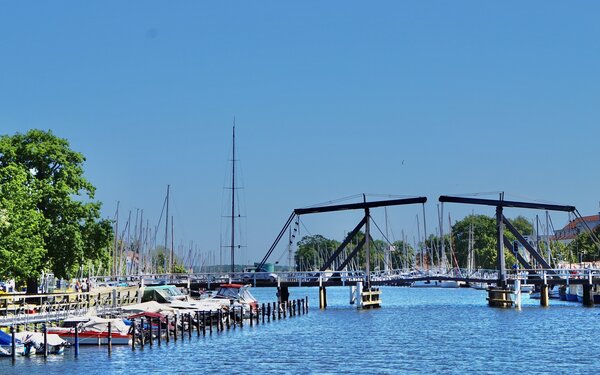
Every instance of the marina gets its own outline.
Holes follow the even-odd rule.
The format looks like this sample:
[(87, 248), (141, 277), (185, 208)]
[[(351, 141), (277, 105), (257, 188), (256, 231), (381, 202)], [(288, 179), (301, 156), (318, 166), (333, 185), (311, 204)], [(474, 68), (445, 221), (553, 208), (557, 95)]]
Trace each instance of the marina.
[[(458, 289), (381, 287), (385, 297), (382, 309), (357, 311), (355, 306), (348, 305), (348, 288), (335, 287), (328, 290), (328, 306), (326, 310), (313, 309), (299, 319), (283, 319), (275, 324), (246, 325), (237, 328), (185, 339), (132, 350), (127, 346), (115, 346), (109, 355), (105, 346), (82, 347), (78, 357), (69, 349), (63, 356), (20, 358), (13, 365), (10, 360), (0, 361), (0, 372), (4, 374), (43, 374), (57, 372), (102, 374), (133, 370), (137, 363), (143, 363), (144, 372), (161, 373), (218, 372), (239, 372), (332, 373), (343, 369), (348, 373), (448, 373), (453, 374), (503, 372), (508, 364), (512, 370), (528, 373), (583, 373), (600, 369), (594, 355), (600, 348), (596, 341), (588, 338), (600, 334), (598, 325), (589, 323), (598, 319), (599, 310), (582, 308), (580, 304), (558, 301), (549, 309), (541, 309), (538, 301), (525, 297), (522, 309), (490, 309), (485, 302), (485, 292), (467, 288)], [(291, 298), (308, 294), (310, 306), (318, 305), (318, 289), (304, 287), (292, 290)], [(254, 292), (258, 300), (266, 300), (275, 294), (275, 288), (260, 288)]]

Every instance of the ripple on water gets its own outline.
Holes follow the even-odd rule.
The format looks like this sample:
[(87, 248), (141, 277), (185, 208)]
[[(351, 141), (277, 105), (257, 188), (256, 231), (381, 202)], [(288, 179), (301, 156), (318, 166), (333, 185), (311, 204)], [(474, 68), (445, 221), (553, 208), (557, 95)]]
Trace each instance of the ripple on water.
[[(482, 373), (591, 373), (600, 371), (597, 357), (600, 347), (599, 309), (584, 308), (577, 304), (551, 302), (551, 308), (539, 308), (538, 302), (525, 297), (523, 310), (488, 308), (484, 292), (467, 289), (428, 289), (383, 287), (383, 305), (381, 309), (360, 311), (348, 304), (349, 293), (347, 288), (328, 288), (329, 308), (323, 311), (312, 308), (309, 314), (257, 326), (238, 328), (204, 337), (181, 340), (133, 352), (127, 347), (115, 347), (109, 358), (104, 347), (81, 348), (81, 355), (75, 360), (72, 351), (61, 357), (39, 358), (19, 358), (14, 366), (7, 359), (0, 361), (0, 374), (121, 374), (177, 374), (226, 372), (239, 374), (264, 373), (321, 374), (358, 373), (390, 374), (403, 373), (438, 373), (449, 374)], [(291, 289), (293, 299), (309, 295), (311, 307), (318, 306), (316, 289)], [(273, 301), (276, 293), (271, 289), (255, 290), (255, 295), (262, 301)]]

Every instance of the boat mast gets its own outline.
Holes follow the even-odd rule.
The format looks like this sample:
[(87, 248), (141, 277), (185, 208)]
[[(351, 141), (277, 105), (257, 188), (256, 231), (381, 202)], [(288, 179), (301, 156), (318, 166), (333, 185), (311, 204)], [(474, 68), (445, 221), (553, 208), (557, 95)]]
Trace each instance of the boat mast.
[(167, 186), (166, 205), (166, 214), (165, 231), (164, 252), (164, 273), (168, 273), (167, 263), (168, 259), (168, 237), (169, 209), (169, 197), (170, 185)]
[(113, 276), (116, 276), (117, 265), (118, 239), (118, 232), (119, 210), (119, 206), (120, 202), (118, 200), (117, 205), (117, 207), (115, 216), (116, 218), (115, 223), (114, 236), (114, 240), (113, 261), (113, 273), (112, 271)]
[(235, 117), (234, 122), (232, 135), (233, 135), (232, 141), (233, 146), (232, 157), (232, 177), (231, 200), (231, 260), (231, 272), (234, 273), (235, 271), (234, 248), (235, 250)]

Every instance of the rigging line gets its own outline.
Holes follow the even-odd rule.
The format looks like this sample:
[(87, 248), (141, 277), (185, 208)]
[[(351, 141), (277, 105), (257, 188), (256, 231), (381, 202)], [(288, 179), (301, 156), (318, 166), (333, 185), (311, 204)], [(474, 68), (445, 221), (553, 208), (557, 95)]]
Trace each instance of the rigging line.
[(552, 204), (561, 205), (561, 203), (556, 202), (548, 200), (537, 198), (529, 196), (522, 195), (518, 193), (511, 192), (507, 192), (506, 191), (507, 195), (517, 197), (517, 198), (529, 200), (534, 202)]
[(321, 203), (315, 204), (306, 207), (309, 207), (307, 208), (323, 206), (332, 204), (347, 200), (354, 199), (360, 197), (362, 197), (362, 194), (358, 194), (350, 196), (349, 196), (336, 199)]
[(386, 241), (389, 244), (387, 245), (392, 245), (392, 244), (386, 236), (382, 231), (378, 224), (375, 221), (370, 214), (369, 217), (371, 220), (371, 221), (376, 227), (382, 236)]
[(483, 192), (467, 193), (451, 194), (454, 196), (461, 196), (465, 197), (472, 196), (491, 195), (497, 195), (502, 192), (500, 191), (496, 191), (492, 192)]
[(299, 216), (298, 217), (298, 221), (305, 230), (309, 236), (312, 236), (312, 234), (305, 225), (303, 221), (301, 220)]
[[(158, 224), (157, 222), (156, 228), (160, 227), (162, 220), (162, 219), (165, 209), (167, 202), (167, 197), (165, 197), (165, 199), (163, 203), (163, 205), (159, 219)], [(156, 235), (155, 236), (156, 238)]]
[(593, 242), (595, 243), (599, 250), (600, 253), (600, 241), (594, 232), (583, 218), (577, 209), (575, 209), (575, 213), (583, 223), (589, 232)]
[(365, 196), (370, 197), (389, 198), (415, 198), (419, 196), (413, 195), (407, 195), (387, 194), (369, 193), (365, 193)]

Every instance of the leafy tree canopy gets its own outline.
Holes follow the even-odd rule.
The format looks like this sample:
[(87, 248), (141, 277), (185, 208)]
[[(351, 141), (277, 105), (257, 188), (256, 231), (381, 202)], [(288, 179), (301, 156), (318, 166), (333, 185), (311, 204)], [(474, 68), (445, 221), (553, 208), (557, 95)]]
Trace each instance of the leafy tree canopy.
[[(0, 269), (0, 277), (19, 276), (30, 280), (37, 277), (42, 271), (50, 270), (58, 277), (68, 278), (74, 276), (78, 268), (88, 261), (99, 262), (107, 259), (106, 249), (111, 242), (112, 236), (111, 223), (107, 220), (99, 220), (101, 204), (93, 200), (95, 189), (93, 185), (84, 178), (83, 164), (85, 160), (83, 155), (71, 149), (67, 140), (56, 137), (51, 131), (31, 130), (24, 134), (6, 135), (0, 137), (0, 170), (3, 177), (1, 191), (15, 190), (14, 194), (7, 196), (3, 194), (2, 208), (9, 224), (3, 226), (7, 236), (13, 241), (0, 248), (1, 256), (15, 259), (10, 269)], [(11, 206), (22, 203), (28, 209), (18, 214)], [(6, 179), (15, 176), (10, 182)]]

